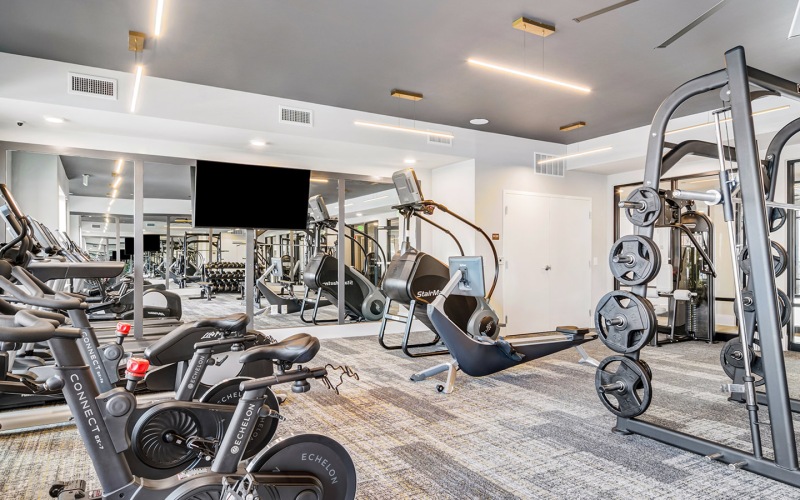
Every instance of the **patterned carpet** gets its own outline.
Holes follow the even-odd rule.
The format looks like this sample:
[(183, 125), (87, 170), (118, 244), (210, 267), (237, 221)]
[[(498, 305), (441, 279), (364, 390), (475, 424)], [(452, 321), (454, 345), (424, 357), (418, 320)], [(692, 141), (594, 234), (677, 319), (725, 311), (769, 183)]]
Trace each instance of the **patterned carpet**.
[[(277, 433), (323, 432), (344, 444), (353, 456), (358, 471), (360, 499), (569, 498), (800, 498), (799, 490), (745, 471), (732, 472), (726, 466), (645, 438), (611, 434), (614, 419), (599, 402), (593, 388), (594, 368), (576, 364), (577, 354), (574, 349), (477, 380), (459, 374), (456, 392), (446, 395), (435, 392), (436, 381), (411, 382), (408, 375), (443, 358), (410, 359), (395, 351), (382, 350), (373, 336), (324, 340), (316, 363), (347, 363), (357, 368), (361, 381), (346, 380), (339, 396), (315, 382), (309, 394), (291, 395), (281, 410), (289, 421), (282, 423)], [(725, 378), (718, 364), (719, 344), (686, 343), (658, 348), (647, 347), (643, 355), (654, 371), (654, 399), (646, 418), (747, 449), (749, 440), (744, 409), (726, 401), (718, 386)], [(73, 426), (0, 436), (0, 498), (46, 498), (46, 486), (55, 479), (83, 477), (97, 484)], [(787, 361), (795, 396), (800, 379), (800, 357), (792, 353)], [(587, 351), (599, 359), (611, 354), (600, 342), (587, 343)]]

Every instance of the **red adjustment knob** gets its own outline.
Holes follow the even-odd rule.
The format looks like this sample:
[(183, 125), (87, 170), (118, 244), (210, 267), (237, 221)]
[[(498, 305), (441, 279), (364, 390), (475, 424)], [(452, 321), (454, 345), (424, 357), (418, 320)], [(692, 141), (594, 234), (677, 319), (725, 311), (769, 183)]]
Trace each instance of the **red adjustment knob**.
[(122, 322), (118, 322), (116, 328), (116, 333), (121, 335), (126, 336), (130, 333), (131, 329), (131, 324), (126, 323)]
[(126, 372), (131, 375), (135, 377), (143, 378), (149, 368), (150, 362), (146, 359), (130, 357), (127, 362)]

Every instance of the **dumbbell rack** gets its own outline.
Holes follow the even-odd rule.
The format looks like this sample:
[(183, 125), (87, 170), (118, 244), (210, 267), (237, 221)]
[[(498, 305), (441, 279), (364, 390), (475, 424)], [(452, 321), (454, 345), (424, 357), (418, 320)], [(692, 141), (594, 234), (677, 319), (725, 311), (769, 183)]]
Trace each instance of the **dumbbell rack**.
[[(618, 241), (610, 257), (610, 266), (617, 277), (637, 280), (629, 292), (620, 290), (609, 293), (600, 300), (595, 315), (598, 334), (605, 345), (620, 354), (604, 359), (597, 369), (595, 384), (600, 400), (618, 417), (614, 431), (620, 434), (639, 434), (726, 463), (730, 468), (747, 470), (800, 488), (800, 475), (792, 414), (792, 402), (789, 397), (780, 331), (779, 306), (770, 244), (764, 186), (752, 119), (750, 84), (765, 94), (778, 95), (800, 100), (800, 88), (798, 84), (747, 66), (743, 47), (737, 47), (725, 53), (726, 68), (689, 81), (676, 89), (661, 105), (655, 115), (648, 140), (644, 183), (622, 204), (628, 217), (636, 226), (636, 239), (628, 242), (624, 251), (618, 250), (624, 244)], [(647, 284), (658, 273), (659, 261), (658, 250), (652, 239), (655, 223), (663, 207), (661, 195), (657, 189), (669, 166), (662, 164), (664, 137), (668, 121), (679, 106), (691, 97), (722, 88), (721, 96), (730, 110), (734, 137), (749, 270), (745, 283), (736, 288), (737, 308), (743, 311), (739, 316), (744, 325), (740, 337), (752, 341), (757, 321), (764, 395), (760, 401), (755, 393), (748, 349), (740, 349), (745, 375), (740, 376), (739, 384), (727, 385), (734, 392), (745, 393), (753, 446), (751, 451), (736, 449), (637, 418), (646, 412), (652, 396), (652, 373), (641, 357), (641, 350), (652, 339), (657, 327), (652, 305), (646, 298)], [(774, 460), (762, 455), (758, 404), (767, 405)], [(720, 170), (721, 193), (727, 221), (732, 219), (731, 183), (724, 168)], [(744, 311), (747, 290), (756, 298), (749, 306), (752, 314), (749, 318)], [(620, 272), (623, 266), (636, 267), (638, 272)], [(721, 161), (727, 156), (718, 137)]]
[(245, 264), (236, 262), (212, 262), (203, 267), (202, 271), (203, 281), (210, 282), (212, 285), (214, 293), (239, 293), (244, 282), (245, 270)]

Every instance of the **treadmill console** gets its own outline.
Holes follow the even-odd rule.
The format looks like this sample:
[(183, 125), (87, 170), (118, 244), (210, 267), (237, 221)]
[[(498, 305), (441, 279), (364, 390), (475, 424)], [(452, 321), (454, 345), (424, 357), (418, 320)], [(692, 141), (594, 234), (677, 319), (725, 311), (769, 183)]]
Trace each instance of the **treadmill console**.
[(408, 168), (396, 172), (391, 176), (401, 205), (413, 205), (421, 203), (424, 199), (415, 172), (412, 168)]
[(330, 220), (330, 216), (323, 199), (321, 195), (315, 195), (310, 198), (308, 203), (311, 213), (313, 220), (317, 223), (324, 222)]

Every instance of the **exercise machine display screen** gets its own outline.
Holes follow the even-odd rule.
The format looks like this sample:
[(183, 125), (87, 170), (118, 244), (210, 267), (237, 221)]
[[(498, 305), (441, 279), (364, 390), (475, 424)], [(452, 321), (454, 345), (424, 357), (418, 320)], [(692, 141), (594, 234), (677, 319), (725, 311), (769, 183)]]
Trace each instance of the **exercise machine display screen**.
[(409, 168), (395, 172), (392, 176), (392, 178), (401, 205), (412, 205), (420, 203), (424, 199), (420, 188), (418, 180), (413, 169)]
[[(198, 160), (194, 173), (193, 222), (195, 227), (214, 228), (269, 229), (288, 230), (305, 230), (307, 223), (311, 170)], [(263, 207), (253, 210), (254, 205)]]
[(324, 201), (321, 195), (315, 195), (308, 199), (309, 208), (314, 222), (322, 222), (326, 221), (330, 219), (329, 213), (326, 206)]

